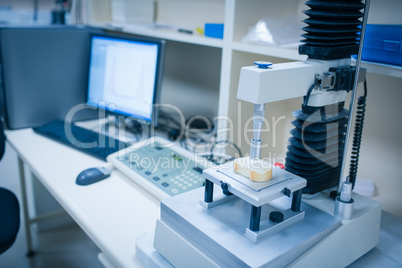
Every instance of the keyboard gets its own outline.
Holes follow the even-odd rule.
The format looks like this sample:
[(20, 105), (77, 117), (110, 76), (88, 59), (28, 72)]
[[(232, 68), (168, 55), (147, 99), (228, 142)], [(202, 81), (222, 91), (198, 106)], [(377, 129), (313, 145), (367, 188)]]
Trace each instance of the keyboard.
[(42, 135), (66, 145), (100, 159), (106, 161), (107, 156), (125, 148), (129, 146), (129, 145), (116, 139), (110, 137), (72, 124), (70, 124), (71, 128), (71, 132), (65, 130), (65, 122), (61, 120), (56, 120), (41, 126), (32, 128), (35, 132)]
[(152, 137), (127, 149), (114, 153), (107, 158), (108, 162), (112, 164), (118, 170), (147, 191), (159, 200), (186, 192), (201, 187), (205, 185), (205, 180), (202, 175), (203, 168), (213, 165), (204, 158), (186, 150), (173, 142), (160, 137)]

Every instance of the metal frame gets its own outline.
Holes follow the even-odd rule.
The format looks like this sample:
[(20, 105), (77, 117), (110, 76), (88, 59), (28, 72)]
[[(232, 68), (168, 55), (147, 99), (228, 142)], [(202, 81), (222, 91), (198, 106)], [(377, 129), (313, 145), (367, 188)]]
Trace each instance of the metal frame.
[(57, 217), (66, 213), (65, 210), (59, 210), (31, 218), (30, 218), (28, 209), (27, 190), (25, 172), (24, 163), (22, 159), (18, 156), (18, 165), (20, 181), (21, 188), (22, 210), (24, 222), (24, 227), (26, 238), (27, 247), (27, 251), (26, 256), (31, 257), (35, 255), (32, 239), (31, 224), (41, 221)]

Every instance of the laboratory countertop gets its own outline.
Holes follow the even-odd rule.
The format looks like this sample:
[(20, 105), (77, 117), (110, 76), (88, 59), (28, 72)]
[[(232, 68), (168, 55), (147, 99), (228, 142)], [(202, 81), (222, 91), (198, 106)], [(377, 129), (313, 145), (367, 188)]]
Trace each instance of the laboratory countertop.
[(78, 174), (88, 168), (108, 165), (107, 163), (34, 133), (32, 129), (22, 129), (24, 130), (6, 131), (8, 143), (17, 151), (18, 155), (39, 180), (96, 244), (107, 258), (117, 267), (140, 267), (135, 257), (135, 243), (136, 237), (155, 228), (155, 224), (160, 212), (159, 201), (117, 171), (113, 171), (111, 177), (102, 181), (86, 186), (77, 186), (75, 180)]
[[(135, 244), (136, 238), (145, 233), (153, 230), (160, 213), (160, 202), (122, 174), (114, 170), (110, 178), (87, 186), (79, 186), (75, 184), (75, 179), (80, 172), (91, 167), (107, 166), (107, 163), (34, 133), (32, 129), (6, 131), (7, 140), (16, 151), (18, 155), (25, 164), (95, 243), (107, 258), (116, 267), (141, 267), (135, 256)], [(402, 219), (383, 211), (381, 224), (380, 241), (376, 247), (348, 267), (402, 267)]]

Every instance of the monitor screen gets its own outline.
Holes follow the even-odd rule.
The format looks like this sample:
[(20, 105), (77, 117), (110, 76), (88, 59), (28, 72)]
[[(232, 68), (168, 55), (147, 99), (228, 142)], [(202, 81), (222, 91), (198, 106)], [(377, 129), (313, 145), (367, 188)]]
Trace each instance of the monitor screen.
[(101, 108), (114, 114), (134, 117), (155, 125), (154, 107), (153, 105), (156, 101), (160, 81), (162, 52), (163, 52), (164, 42), (162, 41), (147, 40), (132, 38), (98, 35), (91, 35), (91, 44), (89, 75), (87, 104), (91, 106)]

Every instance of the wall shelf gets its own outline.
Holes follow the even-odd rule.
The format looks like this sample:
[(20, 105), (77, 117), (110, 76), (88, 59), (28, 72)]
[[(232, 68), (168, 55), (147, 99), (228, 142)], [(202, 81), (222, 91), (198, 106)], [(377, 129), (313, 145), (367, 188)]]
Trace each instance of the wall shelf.
[(113, 31), (136, 35), (147, 37), (179, 42), (190, 44), (221, 48), (223, 47), (223, 40), (221, 39), (206, 37), (201, 35), (195, 34), (180, 33), (176, 30), (172, 29), (156, 29), (151, 26), (140, 26), (127, 24), (113, 23), (101, 23), (98, 22), (89, 24), (92, 26), (105, 29)]
[(221, 39), (207, 37), (200, 35), (195, 34), (181, 33), (176, 29), (158, 29), (151, 26), (147, 27), (143, 26), (139, 26), (127, 24), (121, 25), (114, 24), (110, 24), (111, 29), (118, 30), (127, 33), (155, 38), (163, 39), (173, 41), (206, 46), (221, 48), (223, 47), (223, 40)]

